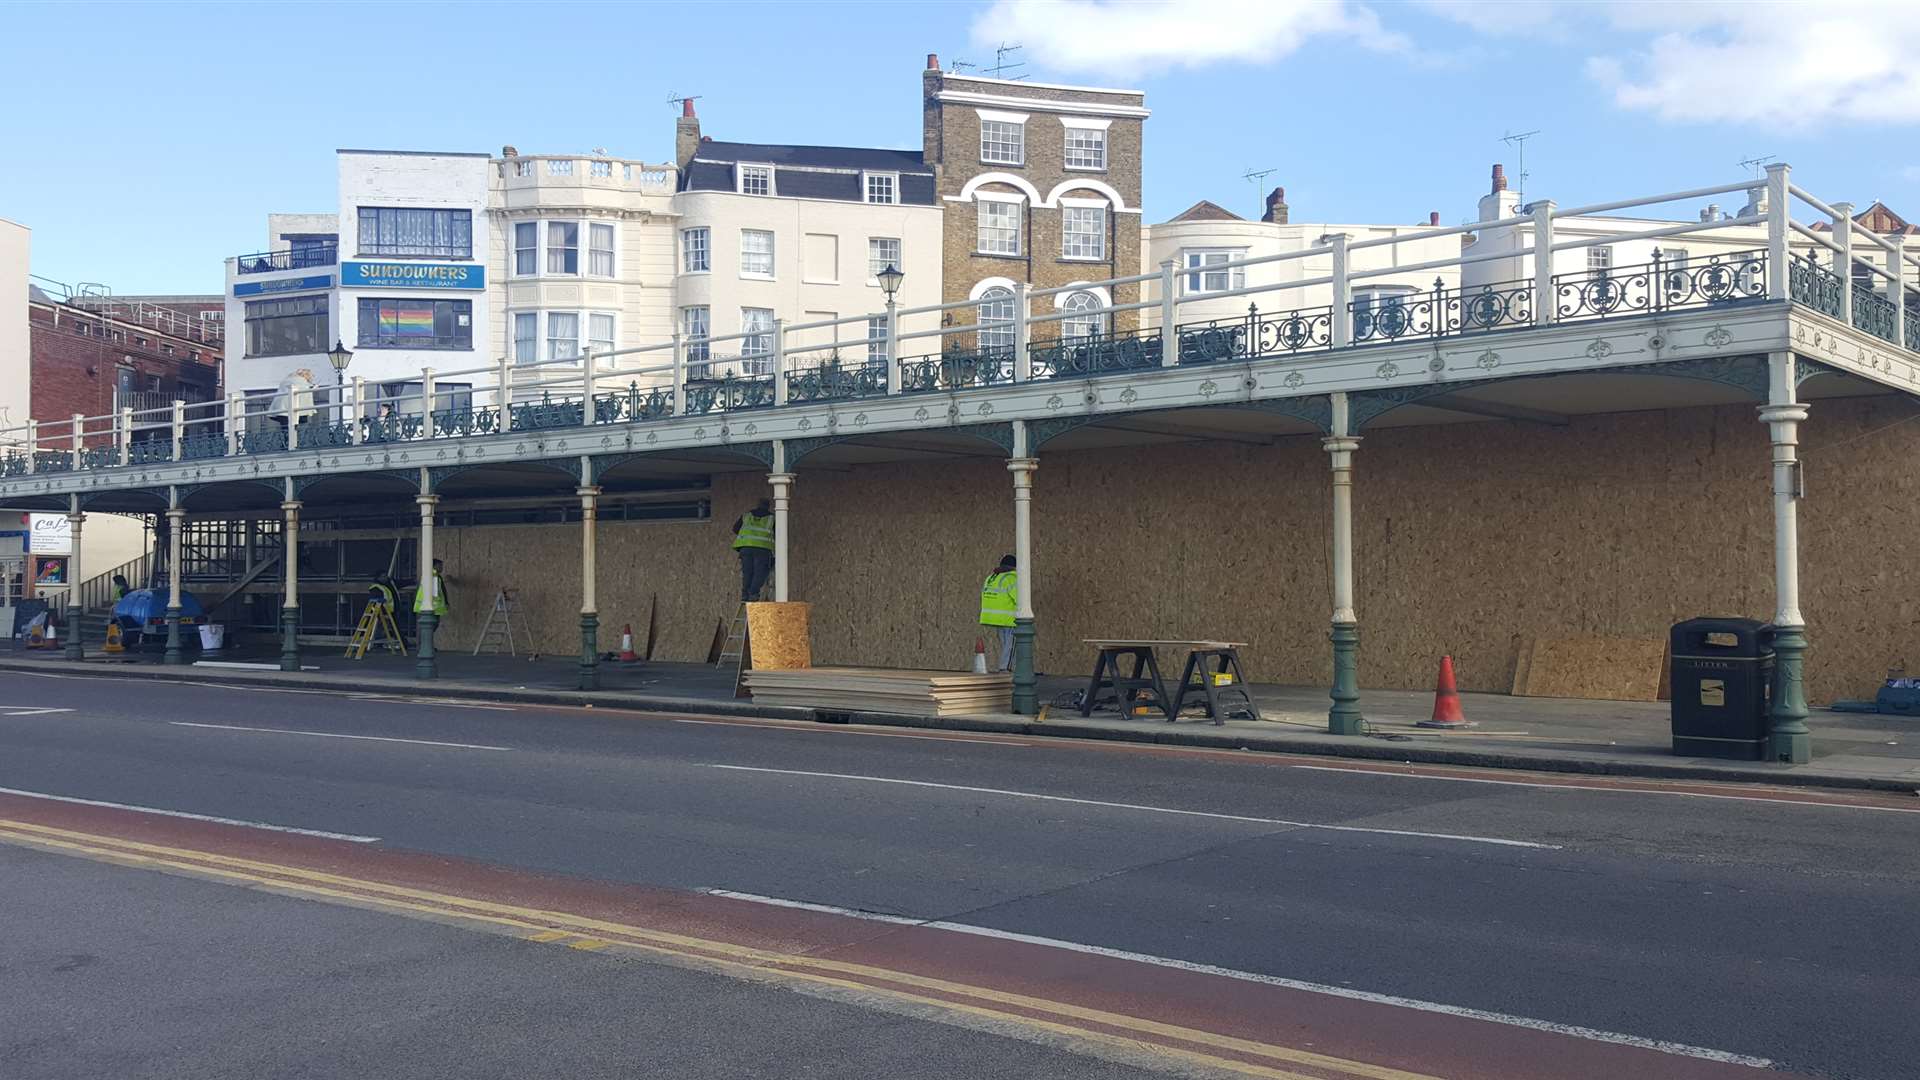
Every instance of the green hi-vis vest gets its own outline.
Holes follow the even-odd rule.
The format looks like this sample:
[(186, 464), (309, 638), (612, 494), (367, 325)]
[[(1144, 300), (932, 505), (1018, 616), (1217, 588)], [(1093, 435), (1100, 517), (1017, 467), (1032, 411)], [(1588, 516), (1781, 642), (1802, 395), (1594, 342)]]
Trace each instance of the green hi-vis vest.
[(989, 575), (982, 586), (980, 624), (985, 626), (1012, 627), (1016, 624), (1017, 596), (1017, 571), (1003, 571)]
[[(446, 615), (448, 611), (444, 582), (439, 572), (434, 571), (428, 581), (423, 581), (417, 590), (413, 609), (416, 614), (431, 611), (437, 615)], [(429, 605), (429, 581), (432, 587), (432, 599)]]
[(391, 610), (396, 607), (396, 598), (393, 590), (388, 586), (382, 583), (376, 582), (369, 586), (369, 592), (373, 594), (372, 599)]
[(736, 550), (753, 548), (771, 551), (775, 548), (773, 525), (773, 518), (769, 516), (759, 516), (749, 513), (742, 516), (740, 527), (732, 546)]

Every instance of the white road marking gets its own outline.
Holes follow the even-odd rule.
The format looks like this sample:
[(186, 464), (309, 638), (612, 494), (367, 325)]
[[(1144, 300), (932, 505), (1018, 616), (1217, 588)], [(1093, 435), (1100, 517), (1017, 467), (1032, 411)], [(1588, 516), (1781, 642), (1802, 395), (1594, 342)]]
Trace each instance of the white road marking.
[(127, 804), (0, 787), (0, 794), (114, 809), (279, 832), (341, 840), (357, 843), (373, 843), (379, 841), (379, 837), (358, 835), (278, 825), (268, 823)]
[[(1772, 805), (1821, 807), (1911, 814), (1920, 813), (1920, 807), (1909, 808), (1779, 797), (1719, 794), (1644, 787), (1623, 787), (1512, 780), (1417, 773), (1346, 767), (1291, 764), (1284, 767), (1313, 771), (1332, 772), (1490, 785), (1579, 791), (1658, 795), (1732, 801), (1758, 802)], [(1714, 783), (1718, 781), (1705, 780), (1701, 783)]]
[(858, 781), (1016, 797), (1045, 801), (1258, 824), (1341, 832), (1387, 835), (1469, 842), (1536, 849), (1559, 850), (1561, 845), (1492, 837), (1327, 824), (1103, 801), (1055, 795), (893, 778), (707, 763), (703, 766), (724, 770)]
[(354, 700), (364, 700), (391, 703), (440, 706), (480, 710), (513, 712), (519, 710), (513, 706), (476, 703), (439, 698), (425, 698), (388, 694), (356, 692), (345, 695)]
[(785, 724), (731, 720), (702, 720), (686, 718), (669, 718), (670, 722), (696, 725), (756, 728), (770, 730), (809, 733), (827, 733), (948, 742), (963, 742), (1022, 747), (1030, 747), (1031, 743), (1007, 739), (972, 736), (921, 735), (854, 729), (843, 725), (800, 722)]
[(2, 715), (13, 717), (74, 712), (72, 708), (8, 708)]
[(499, 746), (346, 734), (287, 729), (281, 729), (176, 721), (171, 721), (169, 726), (293, 735), (367, 741), (375, 741), (452, 748), (458, 748), (488, 751), (511, 752), (513, 748)]
[(712, 888), (703, 890), (708, 895), (768, 905), (812, 911), (889, 924), (906, 925), (1031, 944), (1323, 995), (1501, 1024), (1753, 1068), (1771, 1068), (1770, 1059), (1669, 1041), (1466, 1007), (1280, 977), (1099, 946), (942, 920), (929, 920)]

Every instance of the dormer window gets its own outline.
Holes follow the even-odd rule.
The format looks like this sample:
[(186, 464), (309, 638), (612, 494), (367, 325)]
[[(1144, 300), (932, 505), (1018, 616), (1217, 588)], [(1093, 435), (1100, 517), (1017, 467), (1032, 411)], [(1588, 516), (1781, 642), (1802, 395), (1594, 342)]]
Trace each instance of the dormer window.
[(896, 204), (899, 200), (899, 176), (894, 173), (866, 173), (865, 178), (865, 202), (873, 204)]
[(736, 166), (738, 193), (750, 195), (769, 196), (774, 193), (774, 168), (770, 165), (753, 165), (741, 164)]

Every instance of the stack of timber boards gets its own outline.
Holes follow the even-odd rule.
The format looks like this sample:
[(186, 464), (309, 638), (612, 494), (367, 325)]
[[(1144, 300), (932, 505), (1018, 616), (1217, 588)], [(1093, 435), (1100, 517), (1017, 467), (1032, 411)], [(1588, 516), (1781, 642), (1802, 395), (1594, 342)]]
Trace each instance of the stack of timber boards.
[(831, 667), (786, 670), (750, 670), (743, 675), (756, 703), (833, 711), (886, 713), (939, 716), (1011, 712), (1011, 674), (975, 674), (963, 672)]

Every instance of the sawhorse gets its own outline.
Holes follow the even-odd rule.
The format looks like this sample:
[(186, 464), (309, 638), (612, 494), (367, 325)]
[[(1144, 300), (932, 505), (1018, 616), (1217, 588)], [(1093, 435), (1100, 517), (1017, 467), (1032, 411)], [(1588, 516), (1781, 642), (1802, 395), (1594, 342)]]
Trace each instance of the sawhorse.
[[(1241, 643), (1219, 642), (1193, 642), (1167, 719), (1176, 720), (1189, 694), (1196, 693), (1204, 697), (1208, 715), (1217, 726), (1223, 725), (1227, 709), (1241, 703), (1254, 721), (1262, 719), (1240, 665), (1237, 649)], [(1231, 681), (1222, 686), (1220, 675), (1230, 676)], [(1209, 660), (1214, 660), (1214, 669), (1209, 671)]]
[[(1114, 691), (1117, 705), (1123, 716), (1131, 716), (1135, 698), (1145, 692), (1153, 693), (1153, 704), (1171, 720), (1174, 715), (1154, 651), (1157, 642), (1133, 641), (1089, 640), (1098, 650), (1096, 665), (1080, 708), (1082, 717), (1091, 715), (1101, 692), (1109, 687)], [(1130, 655), (1133, 661), (1131, 675), (1121, 675), (1121, 660)]]

